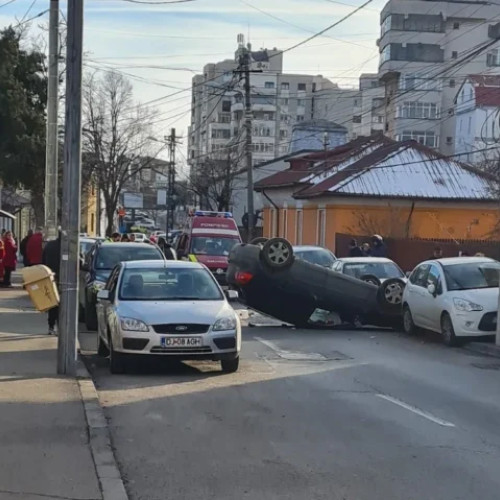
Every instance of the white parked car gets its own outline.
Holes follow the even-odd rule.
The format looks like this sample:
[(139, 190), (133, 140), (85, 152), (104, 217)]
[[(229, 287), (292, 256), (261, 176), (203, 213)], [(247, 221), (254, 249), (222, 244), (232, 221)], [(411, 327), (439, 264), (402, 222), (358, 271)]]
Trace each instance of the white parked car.
[(420, 263), (411, 274), (403, 294), (403, 322), (405, 331), (410, 334), (414, 333), (417, 327), (441, 333), (445, 344), (451, 346), (459, 343), (460, 338), (493, 335), (496, 330), (499, 287), (499, 279), (500, 263), (490, 258), (476, 257), (461, 257), (457, 258), (446, 258)]
[(329, 250), (319, 246), (299, 245), (301, 246), (294, 246), (293, 251), (296, 258), (299, 258), (313, 264), (319, 265), (323, 267), (326, 267), (331, 269), (336, 259), (335, 255)]
[(149, 239), (145, 234), (141, 233), (130, 233), (129, 236), (134, 235), (135, 240), (133, 241), (143, 243), (149, 241)]
[[(207, 359), (221, 362), (222, 370), (227, 373), (238, 371), (241, 345), (241, 326), (239, 318), (209, 270), (203, 264), (181, 261), (130, 261), (121, 263), (114, 268), (104, 289), (98, 292), (97, 314), (98, 318), (98, 355), (110, 355), (110, 369), (112, 373), (123, 373), (126, 369), (127, 359), (133, 356), (143, 356), (156, 355), (181, 359)], [(228, 297), (234, 299), (238, 297), (236, 291), (228, 291)]]

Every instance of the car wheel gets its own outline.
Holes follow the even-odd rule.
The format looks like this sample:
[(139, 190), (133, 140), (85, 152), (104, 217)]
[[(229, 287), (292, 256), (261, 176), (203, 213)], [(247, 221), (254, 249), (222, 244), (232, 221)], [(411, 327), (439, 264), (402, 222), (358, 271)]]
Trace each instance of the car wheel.
[(381, 282), (380, 279), (373, 275), (365, 275), (360, 278), (362, 281), (376, 285), (377, 287), (380, 286)]
[(221, 360), (221, 367), (223, 372), (226, 373), (233, 373), (237, 371), (238, 371), (239, 365), (239, 356), (233, 359), (227, 359)]
[(110, 355), (110, 351), (104, 342), (101, 336), (102, 335), (98, 335), (98, 345), (97, 352), (98, 356), (102, 357), (106, 357)]
[(110, 350), (110, 372), (113, 374), (123, 374), (125, 371), (125, 357), (123, 353), (117, 352), (114, 350), (113, 345), (111, 339), (109, 340)]
[(289, 267), (293, 262), (294, 258), (292, 246), (289, 241), (283, 238), (274, 238), (267, 241), (263, 246), (261, 250), (261, 255), (264, 261), (269, 267), (277, 269), (283, 269)]
[(451, 318), (448, 313), (443, 313), (441, 320), (441, 330), (443, 338), (443, 343), (449, 347), (453, 347), (459, 345), (459, 341), (456, 336), (454, 330), (453, 324)]
[(405, 304), (404, 308), (403, 309), (403, 328), (406, 334), (411, 335), (412, 335), (416, 334), (417, 328), (413, 321), (412, 315), (409, 306)]
[(380, 287), (379, 292), (379, 300), (382, 305), (386, 307), (395, 308), (401, 307), (405, 285), (404, 281), (398, 278), (387, 279)]
[(97, 313), (96, 308), (94, 304), (89, 303), (87, 296), (85, 298), (85, 322), (86, 328), (90, 331), (97, 331)]
[(262, 237), (257, 237), (259, 238), (254, 238), (250, 243), (250, 244), (258, 246), (262, 249), (264, 245), (268, 240), (268, 238)]

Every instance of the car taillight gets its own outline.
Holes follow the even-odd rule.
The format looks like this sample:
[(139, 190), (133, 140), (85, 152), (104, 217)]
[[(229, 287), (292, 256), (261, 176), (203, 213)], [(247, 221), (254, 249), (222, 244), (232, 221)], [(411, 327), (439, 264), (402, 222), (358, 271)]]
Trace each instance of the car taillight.
[(240, 271), (235, 274), (235, 280), (238, 284), (242, 286), (246, 285), (252, 280), (254, 276), (249, 272)]

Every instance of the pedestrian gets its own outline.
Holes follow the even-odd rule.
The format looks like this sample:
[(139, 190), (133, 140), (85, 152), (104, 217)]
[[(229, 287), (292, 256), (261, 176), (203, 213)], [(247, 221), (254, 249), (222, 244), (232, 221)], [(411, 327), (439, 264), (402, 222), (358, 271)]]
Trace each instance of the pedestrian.
[(135, 242), (136, 240), (135, 235), (134, 233), (130, 233), (129, 236), (129, 241), (131, 242)]
[(3, 282), (4, 272), (4, 266), (3, 261), (5, 254), (3, 241), (1, 237), (0, 238), (0, 278)]
[(382, 237), (379, 235), (373, 235), (372, 239), (371, 240), (371, 256), (374, 257), (386, 257), (387, 255), (387, 249)]
[(29, 240), (33, 235), (33, 231), (31, 228), (23, 239), (20, 244), (20, 253), (23, 258), (23, 263), (24, 267), (29, 267), (30, 265), (27, 253), (27, 244)]
[(12, 287), (11, 279), (11, 275), (14, 270), (15, 272), (17, 261), (17, 247), (11, 231), (6, 231), (3, 236), (4, 254), (3, 260), (4, 270), (4, 276), (2, 285), (5, 287)]
[(358, 245), (356, 239), (351, 239), (349, 246), (349, 257), (359, 257), (363, 256), (363, 253), (361, 249)]
[(437, 246), (434, 248), (433, 255), (429, 260), (435, 260), (443, 258), (443, 252), (441, 248), (442, 247)]
[(111, 241), (114, 242), (120, 242), (121, 238), (120, 233), (116, 232), (114, 232), (111, 236)]
[[(59, 289), (60, 262), (61, 252), (61, 235), (60, 231), (57, 240), (52, 240), (48, 242), (43, 250), (42, 259), (43, 264), (51, 269), (55, 276), (54, 277), (56, 285)], [(56, 325), (58, 324), (59, 306), (56, 306), (48, 311), (48, 334), (52, 335), (56, 334)]]
[(121, 242), (130, 242), (130, 240), (127, 234), (123, 234), (121, 238)]
[(162, 236), (163, 237), (160, 237), (158, 241), (158, 245), (167, 260), (177, 260), (177, 256), (175, 251), (171, 244)]
[(362, 250), (362, 254), (364, 257), (368, 257), (371, 256), (371, 251), (370, 244), (366, 242), (362, 244), (361, 249)]
[(42, 264), (43, 240), (43, 229), (40, 227), (38, 227), (33, 235), (29, 239), (26, 245), (26, 256), (30, 266)]

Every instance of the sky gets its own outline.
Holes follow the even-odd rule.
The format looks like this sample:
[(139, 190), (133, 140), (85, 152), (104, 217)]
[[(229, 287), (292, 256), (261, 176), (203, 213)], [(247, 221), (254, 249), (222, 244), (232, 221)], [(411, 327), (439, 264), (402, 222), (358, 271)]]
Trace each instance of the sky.
[[(168, 134), (171, 127), (176, 127), (178, 135), (185, 137), (189, 123), (191, 94), (189, 90), (193, 75), (201, 71), (205, 64), (235, 57), (237, 34), (243, 33), (254, 49), (271, 48), (286, 49), (339, 20), (364, 2), (359, 0), (195, 0), (181, 3), (167, 4), (154, 0), (141, 4), (128, 0), (85, 0), (84, 70), (102, 72), (114, 69), (124, 73), (134, 86), (134, 96), (137, 101), (144, 102), (162, 98), (157, 104), (160, 115), (156, 124), (156, 135), (159, 139)], [(343, 87), (356, 87), (360, 73), (377, 71), (378, 57), (379, 16), (385, 0), (373, 0), (370, 4), (325, 34), (298, 48), (284, 54), (284, 71), (288, 72), (323, 75)], [(42, 33), (40, 26), (48, 25), (49, 0), (0, 0), (0, 28), (28, 20), (43, 13), (28, 23), (30, 35)], [(66, 0), (61, 0), (61, 15), (65, 18), (67, 7)], [(181, 162), (186, 150), (187, 138), (180, 148)]]

